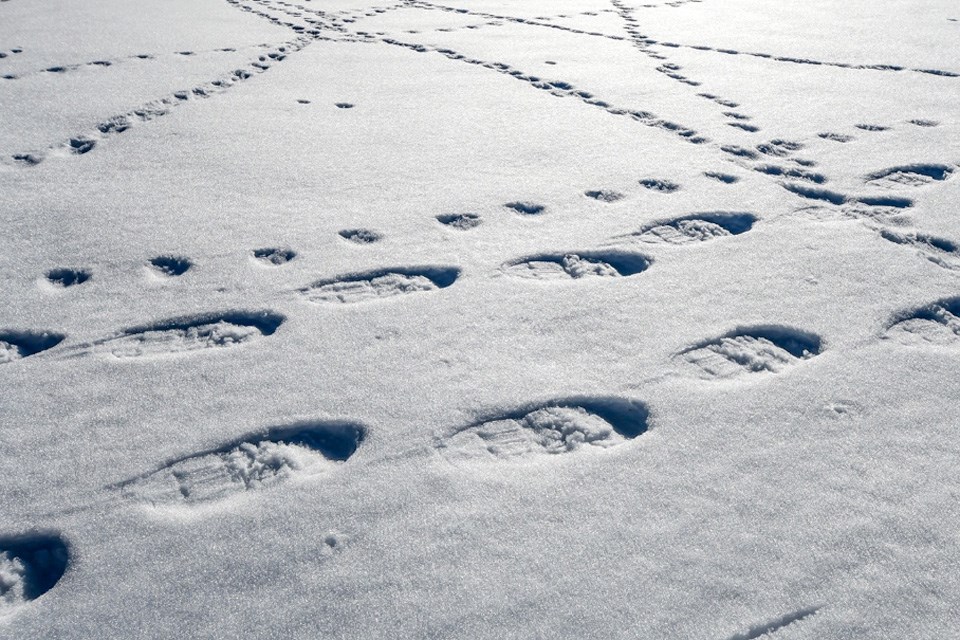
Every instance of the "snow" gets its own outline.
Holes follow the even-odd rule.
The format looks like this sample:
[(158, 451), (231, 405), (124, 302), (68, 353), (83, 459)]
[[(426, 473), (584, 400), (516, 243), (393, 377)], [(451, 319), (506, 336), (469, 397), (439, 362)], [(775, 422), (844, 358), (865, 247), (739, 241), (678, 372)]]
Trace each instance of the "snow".
[(377, 5), (355, 0), (140, 0), (136, 3), (1, 0), (0, 9), (0, 486), (0, 638), (688, 638), (693, 640), (951, 638), (960, 624), (957, 409), (960, 402), (960, 179), (960, 11), (949, 1), (716, 0), (402, 0)]

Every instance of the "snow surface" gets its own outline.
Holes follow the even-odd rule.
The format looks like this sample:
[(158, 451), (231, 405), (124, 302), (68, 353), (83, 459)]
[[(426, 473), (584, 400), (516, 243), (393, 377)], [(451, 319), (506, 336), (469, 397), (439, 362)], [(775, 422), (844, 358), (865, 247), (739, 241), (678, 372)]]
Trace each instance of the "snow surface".
[(210, 638), (568, 638), (738, 640), (944, 639), (960, 628), (960, 439), (960, 7), (952, 0), (550, 0), (188, 0), (0, 0), (0, 595), (0, 639)]

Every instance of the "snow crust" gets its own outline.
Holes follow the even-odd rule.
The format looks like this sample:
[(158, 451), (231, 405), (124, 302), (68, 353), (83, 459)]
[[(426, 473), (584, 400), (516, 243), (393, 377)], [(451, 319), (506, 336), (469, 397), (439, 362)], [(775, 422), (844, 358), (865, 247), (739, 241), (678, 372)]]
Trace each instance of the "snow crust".
[(815, 640), (955, 637), (960, 626), (958, 437), (960, 330), (960, 11), (953, 1), (709, 0), (136, 0), (0, 0), (0, 639), (319, 638)]

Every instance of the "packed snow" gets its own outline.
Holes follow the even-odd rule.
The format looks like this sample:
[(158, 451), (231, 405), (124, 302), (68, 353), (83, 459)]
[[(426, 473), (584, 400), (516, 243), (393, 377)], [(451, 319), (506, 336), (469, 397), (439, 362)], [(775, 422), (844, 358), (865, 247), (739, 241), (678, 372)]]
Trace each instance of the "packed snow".
[(960, 9), (955, 0), (386, 0), (380, 4), (354, 0), (0, 0), (0, 599), (0, 639), (314, 638), (807, 640), (948, 639), (960, 630), (960, 438)]

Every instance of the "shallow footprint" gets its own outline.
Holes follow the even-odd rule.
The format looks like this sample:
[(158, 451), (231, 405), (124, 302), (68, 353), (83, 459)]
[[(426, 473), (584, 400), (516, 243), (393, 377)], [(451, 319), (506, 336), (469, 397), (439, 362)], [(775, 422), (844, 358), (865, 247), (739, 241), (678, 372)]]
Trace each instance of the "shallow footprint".
[(348, 304), (436, 290), (451, 286), (459, 277), (460, 269), (452, 267), (412, 267), (408, 268), (392, 268), (360, 273), (342, 275), (335, 278), (321, 280), (299, 290), (310, 302)]
[(295, 475), (308, 476), (327, 472), (352, 456), (365, 437), (365, 428), (358, 424), (342, 422), (307, 422), (272, 428), (246, 436), (217, 448), (192, 454), (169, 462), (152, 472), (122, 483), (119, 487), (124, 495), (136, 500), (161, 505), (209, 503), (248, 491), (261, 489), (278, 483)]
[(13, 613), (22, 605), (38, 598), (53, 588), (65, 572), (69, 563), (69, 552), (67, 543), (56, 533), (32, 533), (18, 536), (0, 536), (0, 620), (6, 615)]
[(678, 354), (681, 360), (699, 370), (700, 377), (707, 379), (730, 378), (742, 375), (763, 372), (778, 373), (822, 353), (821, 339), (815, 334), (783, 326), (756, 326), (739, 328), (723, 336), (691, 346)]
[(271, 312), (230, 311), (222, 313), (214, 313), (176, 318), (124, 330), (120, 335), (94, 343), (92, 351), (109, 353), (118, 358), (131, 358), (156, 355), (167, 355), (216, 348), (226, 348), (249, 342), (274, 333), (285, 320), (284, 316)]
[(194, 265), (188, 258), (177, 256), (166, 255), (164, 256), (158, 256), (150, 259), (151, 266), (162, 275), (174, 277), (182, 275)]
[(269, 265), (276, 266), (280, 266), (292, 260), (297, 256), (296, 252), (288, 248), (262, 248), (253, 250), (254, 258)]
[(585, 252), (554, 254), (544, 254), (521, 258), (507, 263), (501, 268), (505, 274), (516, 277), (540, 280), (559, 280), (601, 277), (620, 277), (631, 276), (645, 271), (653, 261), (644, 255), (624, 252), (599, 252), (589, 251)]
[(896, 316), (883, 337), (907, 345), (917, 345), (928, 344), (944, 346), (960, 346), (960, 297), (941, 300)]
[(440, 214), (436, 216), (438, 222), (448, 227), (460, 230), (467, 230), (475, 228), (481, 224), (482, 220), (479, 214), (473, 213), (454, 213), (450, 214)]
[(54, 347), (65, 339), (65, 335), (51, 332), (0, 330), (0, 365), (31, 356)]
[(490, 459), (508, 460), (615, 447), (648, 431), (649, 410), (643, 402), (615, 398), (572, 397), (524, 407), (514, 411), (488, 417), (476, 423), (457, 429), (436, 442), (436, 447), (443, 456), (453, 461), (464, 461)]

